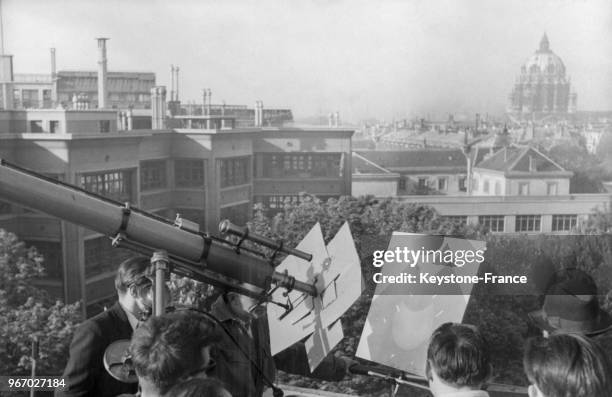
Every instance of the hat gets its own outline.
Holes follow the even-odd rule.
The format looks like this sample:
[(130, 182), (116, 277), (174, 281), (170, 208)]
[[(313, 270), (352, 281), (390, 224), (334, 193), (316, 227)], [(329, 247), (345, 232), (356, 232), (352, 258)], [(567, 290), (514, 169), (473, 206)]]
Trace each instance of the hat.
[(588, 336), (593, 336), (612, 329), (612, 316), (599, 307), (597, 287), (592, 277), (583, 271), (575, 268), (569, 268), (555, 273), (546, 290), (544, 303), (541, 309), (530, 313), (529, 316), (538, 327), (551, 333), (557, 331), (582, 333)]

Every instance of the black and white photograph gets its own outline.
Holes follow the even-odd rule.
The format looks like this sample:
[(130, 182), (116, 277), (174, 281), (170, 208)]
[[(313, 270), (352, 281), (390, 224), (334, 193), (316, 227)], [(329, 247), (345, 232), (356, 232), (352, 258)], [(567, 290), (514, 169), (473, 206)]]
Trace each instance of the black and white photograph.
[(0, 396), (120, 397), (612, 397), (612, 2), (603, 0), (0, 0)]

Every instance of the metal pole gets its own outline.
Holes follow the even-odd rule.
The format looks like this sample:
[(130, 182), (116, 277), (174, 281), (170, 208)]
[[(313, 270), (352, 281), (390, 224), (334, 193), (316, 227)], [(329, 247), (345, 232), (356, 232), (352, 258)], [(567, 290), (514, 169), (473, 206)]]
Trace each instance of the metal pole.
[[(31, 361), (32, 365), (31, 374), (31, 379), (35, 380), (36, 374), (36, 367), (38, 355), (39, 346), (39, 342), (38, 337), (34, 337), (32, 341), (31, 352)], [(32, 386), (30, 389), (30, 397), (34, 397), (35, 395), (35, 391), (34, 382), (32, 382)]]
[(154, 286), (154, 291), (155, 295), (154, 298), (153, 315), (157, 316), (162, 315), (165, 311), (166, 298), (165, 295), (166, 294), (165, 283), (167, 276), (169, 262), (168, 253), (162, 250), (154, 252), (151, 261), (155, 273)]

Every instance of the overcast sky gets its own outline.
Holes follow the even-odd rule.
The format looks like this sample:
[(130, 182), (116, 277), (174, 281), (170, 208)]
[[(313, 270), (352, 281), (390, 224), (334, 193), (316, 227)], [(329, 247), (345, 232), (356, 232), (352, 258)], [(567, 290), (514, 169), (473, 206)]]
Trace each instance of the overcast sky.
[(340, 111), (343, 119), (355, 121), (369, 117), (388, 119), (430, 114), (461, 113), (499, 113), (503, 111), (520, 65), (537, 49), (542, 33), (547, 32), (552, 50), (563, 59), (577, 95), (580, 110), (612, 110), (612, 0), (425, 0), (171, 0), (2, 0), (5, 53), (14, 54), (15, 73), (50, 72), (48, 47), (57, 47), (58, 70), (95, 69), (97, 57), (95, 37), (109, 37), (108, 48), (109, 70), (154, 71), (159, 85), (170, 86), (170, 64), (180, 65), (181, 99), (201, 101), (201, 88), (211, 88), (214, 103), (243, 104), (253, 106), (256, 100), (263, 100), (265, 107), (291, 107), (298, 118)]

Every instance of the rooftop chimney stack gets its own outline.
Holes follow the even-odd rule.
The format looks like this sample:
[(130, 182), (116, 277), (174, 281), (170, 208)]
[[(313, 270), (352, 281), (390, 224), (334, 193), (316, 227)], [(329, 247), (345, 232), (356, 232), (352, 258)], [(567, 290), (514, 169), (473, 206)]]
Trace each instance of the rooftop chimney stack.
[(206, 115), (207, 113), (207, 90), (205, 87), (202, 91), (202, 115)]
[(14, 80), (13, 69), (13, 56), (2, 53), (0, 55), (0, 82), (1, 94), (2, 102), (0, 107), (6, 110), (13, 109), (14, 107), (13, 84)]
[(340, 116), (338, 111), (336, 111), (335, 114), (335, 127), (339, 127), (340, 125)]
[(166, 117), (166, 86), (156, 86), (151, 89), (151, 101), (152, 123), (152, 129), (156, 130), (165, 129), (166, 127), (165, 117)]
[(56, 49), (54, 48), (50, 48), (51, 73), (52, 84), (51, 97), (52, 102), (54, 107), (57, 103), (57, 84), (58, 78), (57, 80), (56, 61)]
[(175, 101), (175, 69), (174, 65), (171, 65), (171, 86), (170, 97), (171, 95), (170, 101)]
[(211, 90), (209, 87), (207, 90), (207, 97), (208, 95), (207, 104), (207, 115), (209, 115), (210, 116), (212, 112), (212, 95)]
[(54, 48), (50, 48), (50, 52), (51, 68), (51, 77), (54, 78), (56, 74), (56, 49)]
[(97, 38), (98, 46), (98, 108), (106, 108), (107, 104), (106, 102), (107, 98), (107, 63), (106, 46), (106, 42), (109, 38)]
[(257, 100), (255, 106), (255, 126), (258, 127), (262, 127), (263, 125), (263, 101)]
[(175, 68), (175, 76), (176, 74), (175, 81), (175, 101), (179, 101), (179, 68), (177, 65)]

